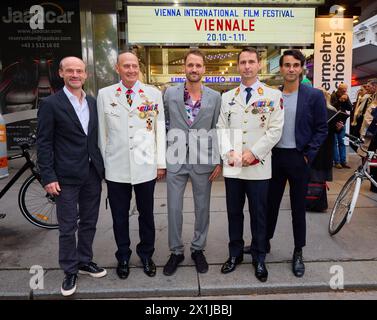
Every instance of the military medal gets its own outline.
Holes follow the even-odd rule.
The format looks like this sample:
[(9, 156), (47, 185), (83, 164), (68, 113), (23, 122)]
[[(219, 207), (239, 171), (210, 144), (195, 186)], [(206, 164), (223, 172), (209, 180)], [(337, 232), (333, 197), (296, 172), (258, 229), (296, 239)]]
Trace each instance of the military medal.
[(259, 113), (257, 108), (253, 108), (252, 110), (252, 114), (258, 114)]
[(146, 128), (148, 131), (152, 131), (152, 124), (153, 122), (151, 118), (148, 118), (146, 121)]
[(144, 119), (146, 117), (146, 113), (143, 111), (141, 112), (139, 112), (139, 117), (140, 119)]
[(114, 103), (109, 104), (113, 107), (117, 106), (117, 104), (113, 102)]
[(263, 95), (264, 91), (262, 87), (259, 87), (257, 90), (257, 91), (259, 95)]
[(119, 97), (122, 91), (122, 90), (119, 86), (116, 91), (117, 91), (115, 95), (117, 97)]
[(266, 116), (264, 114), (261, 118), (262, 124), (261, 122), (260, 126), (262, 129), (265, 125), (265, 122), (264, 121), (266, 120)]

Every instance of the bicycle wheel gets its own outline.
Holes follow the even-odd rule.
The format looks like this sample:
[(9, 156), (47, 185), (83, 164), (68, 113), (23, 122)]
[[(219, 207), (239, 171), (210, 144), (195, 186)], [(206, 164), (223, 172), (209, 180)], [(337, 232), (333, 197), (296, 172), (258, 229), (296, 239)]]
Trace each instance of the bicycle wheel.
[(346, 222), (347, 220), (347, 215), (350, 209), (354, 193), (357, 180), (356, 174), (355, 174), (349, 178), (341, 190), (336, 200), (333, 208), (331, 213), (328, 228), (329, 232), (332, 236), (339, 232)]
[(47, 229), (58, 229), (58, 223), (57, 219), (56, 212), (55, 198), (47, 193), (42, 186), (40, 182), (35, 175), (31, 175), (31, 176), (27, 178), (20, 188), (18, 199), (20, 209), (25, 218), (30, 222), (36, 226)]

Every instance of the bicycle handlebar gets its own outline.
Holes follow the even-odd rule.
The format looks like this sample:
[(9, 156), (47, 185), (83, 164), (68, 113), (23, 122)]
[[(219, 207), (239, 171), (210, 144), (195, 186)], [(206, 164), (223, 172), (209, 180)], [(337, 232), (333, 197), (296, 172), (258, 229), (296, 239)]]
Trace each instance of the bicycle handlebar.
[(357, 147), (361, 146), (360, 145), (364, 143), (364, 141), (362, 139), (349, 134), (345, 133), (345, 136), (349, 139), (350, 143)]

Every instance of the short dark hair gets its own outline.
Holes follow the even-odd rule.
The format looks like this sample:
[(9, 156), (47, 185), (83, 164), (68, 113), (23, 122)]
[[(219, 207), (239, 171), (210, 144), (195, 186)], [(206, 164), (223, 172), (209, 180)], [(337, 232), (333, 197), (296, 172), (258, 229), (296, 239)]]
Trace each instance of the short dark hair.
[(200, 50), (196, 48), (193, 48), (191, 49), (185, 53), (183, 60), (184, 58), (184, 64), (186, 64), (186, 61), (189, 55), (194, 55), (202, 57), (204, 63), (205, 61), (205, 54)]
[(305, 57), (300, 50), (296, 49), (290, 49), (284, 51), (282, 56), (280, 57), (279, 64), (281, 68), (283, 64), (283, 60), (285, 56), (292, 56), (296, 59), (300, 61), (301, 65), (301, 67), (303, 67), (305, 63)]
[(260, 57), (258, 52), (256, 48), (250, 47), (246, 47), (242, 49), (238, 54), (237, 58), (237, 62), (239, 63), (240, 55), (244, 52), (255, 53), (257, 57), (257, 61), (259, 62), (260, 61)]

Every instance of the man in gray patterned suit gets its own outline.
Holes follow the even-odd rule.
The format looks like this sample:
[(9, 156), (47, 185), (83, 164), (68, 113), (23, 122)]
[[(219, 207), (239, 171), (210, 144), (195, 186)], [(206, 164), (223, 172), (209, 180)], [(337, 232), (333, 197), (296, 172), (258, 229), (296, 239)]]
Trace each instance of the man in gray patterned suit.
[(205, 58), (204, 54), (198, 49), (192, 49), (184, 56), (184, 71), (186, 75), (185, 83), (167, 89), (164, 96), (165, 116), (168, 126), (167, 175), (168, 222), (169, 244), (171, 255), (163, 270), (164, 275), (170, 276), (176, 271), (178, 264), (184, 260), (184, 246), (182, 241), (183, 205), (183, 198), (188, 178), (191, 178), (195, 209), (195, 217), (194, 234), (191, 244), (191, 256), (194, 261), (198, 272), (203, 273), (208, 272), (208, 264), (203, 252), (206, 242), (209, 224), (210, 198), (212, 181), (221, 173), (220, 158), (218, 153), (217, 140), (215, 130), (221, 106), (221, 97), (219, 93), (203, 85), (201, 80), (205, 70), (204, 62)]

